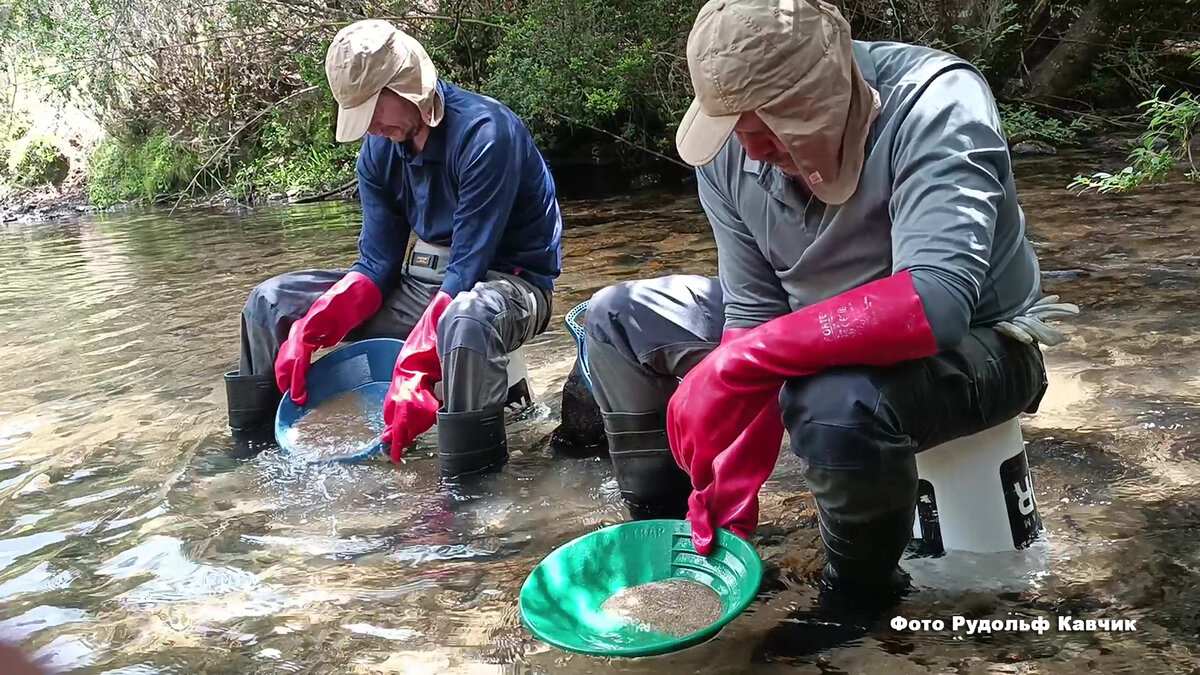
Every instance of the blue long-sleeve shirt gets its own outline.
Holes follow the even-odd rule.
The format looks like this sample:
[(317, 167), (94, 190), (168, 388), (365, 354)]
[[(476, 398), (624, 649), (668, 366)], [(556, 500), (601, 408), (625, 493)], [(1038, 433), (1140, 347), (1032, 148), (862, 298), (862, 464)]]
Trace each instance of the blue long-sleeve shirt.
[(517, 275), (550, 292), (561, 271), (561, 214), (552, 176), (523, 122), (507, 107), (492, 99), (439, 80), (438, 87), (444, 102), (444, 119), (430, 133), (422, 152), (415, 154), (404, 144), (370, 134), (364, 139), (356, 165), (364, 221), (359, 240), (359, 258), (350, 269), (368, 276), (386, 296), (398, 284), (410, 231), (427, 243), (450, 246), (449, 260), (441, 289), (452, 297), (473, 287), (490, 269)]

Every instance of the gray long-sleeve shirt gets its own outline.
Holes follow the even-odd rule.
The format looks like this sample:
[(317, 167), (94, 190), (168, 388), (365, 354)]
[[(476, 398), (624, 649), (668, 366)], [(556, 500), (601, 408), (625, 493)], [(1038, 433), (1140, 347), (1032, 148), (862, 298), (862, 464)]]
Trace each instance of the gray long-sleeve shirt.
[(992, 324), (1018, 315), (1041, 296), (1040, 275), (1034, 250), (1025, 236), (1025, 217), (1018, 203), (1008, 150), (997, 107), (984, 77), (967, 62), (937, 50), (898, 43), (854, 41), (854, 56), (865, 79), (879, 92), (882, 106), (867, 139), (867, 152), (856, 193), (842, 205), (824, 205), (775, 167), (749, 159), (734, 135), (713, 162), (697, 169), (700, 201), (711, 222), (718, 247), (718, 271), (724, 295), (726, 328), (751, 327), (890, 274), (909, 269), (940, 349), (959, 344), (971, 326)]

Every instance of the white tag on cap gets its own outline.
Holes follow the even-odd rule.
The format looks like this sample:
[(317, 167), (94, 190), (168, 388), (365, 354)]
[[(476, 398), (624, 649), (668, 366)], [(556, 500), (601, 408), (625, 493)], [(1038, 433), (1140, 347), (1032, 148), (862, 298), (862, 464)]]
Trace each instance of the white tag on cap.
[(822, 183), (823, 179), (819, 172), (814, 171), (808, 176), (808, 180), (810, 184), (814, 185)]

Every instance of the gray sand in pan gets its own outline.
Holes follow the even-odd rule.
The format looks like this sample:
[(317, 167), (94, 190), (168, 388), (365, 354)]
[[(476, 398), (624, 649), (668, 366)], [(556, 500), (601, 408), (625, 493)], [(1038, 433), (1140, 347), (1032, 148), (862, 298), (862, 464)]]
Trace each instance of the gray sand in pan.
[(674, 578), (625, 588), (609, 597), (601, 606), (602, 610), (641, 627), (645, 630), (667, 634), (676, 637), (684, 637), (707, 627), (719, 619), (722, 613), (722, 602), (716, 592), (704, 585), (688, 579)]

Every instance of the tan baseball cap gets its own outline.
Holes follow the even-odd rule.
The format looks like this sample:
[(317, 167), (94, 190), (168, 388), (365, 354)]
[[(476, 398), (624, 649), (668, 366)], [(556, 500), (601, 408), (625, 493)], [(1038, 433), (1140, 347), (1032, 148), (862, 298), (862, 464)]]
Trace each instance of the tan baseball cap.
[(879, 109), (879, 97), (863, 77), (853, 58), (850, 26), (834, 6), (821, 0), (710, 0), (701, 8), (687, 42), (687, 56), (695, 97), (678, 129), (676, 143), (681, 159), (696, 167), (712, 161), (727, 141), (742, 113), (754, 111), (783, 142), (810, 190), (821, 201), (837, 205), (846, 201), (856, 190), (864, 156), (865, 140)]
[(437, 74), (435, 66), (419, 42), (390, 23), (382, 20), (361, 20), (342, 28), (335, 36), (326, 54), (325, 70), (332, 93), (339, 105), (336, 133), (337, 142), (353, 141), (362, 137), (369, 127), (379, 95), (385, 87), (415, 104), (420, 110), (426, 122), (432, 126), (439, 124), (443, 115), (443, 103), (437, 89)]

